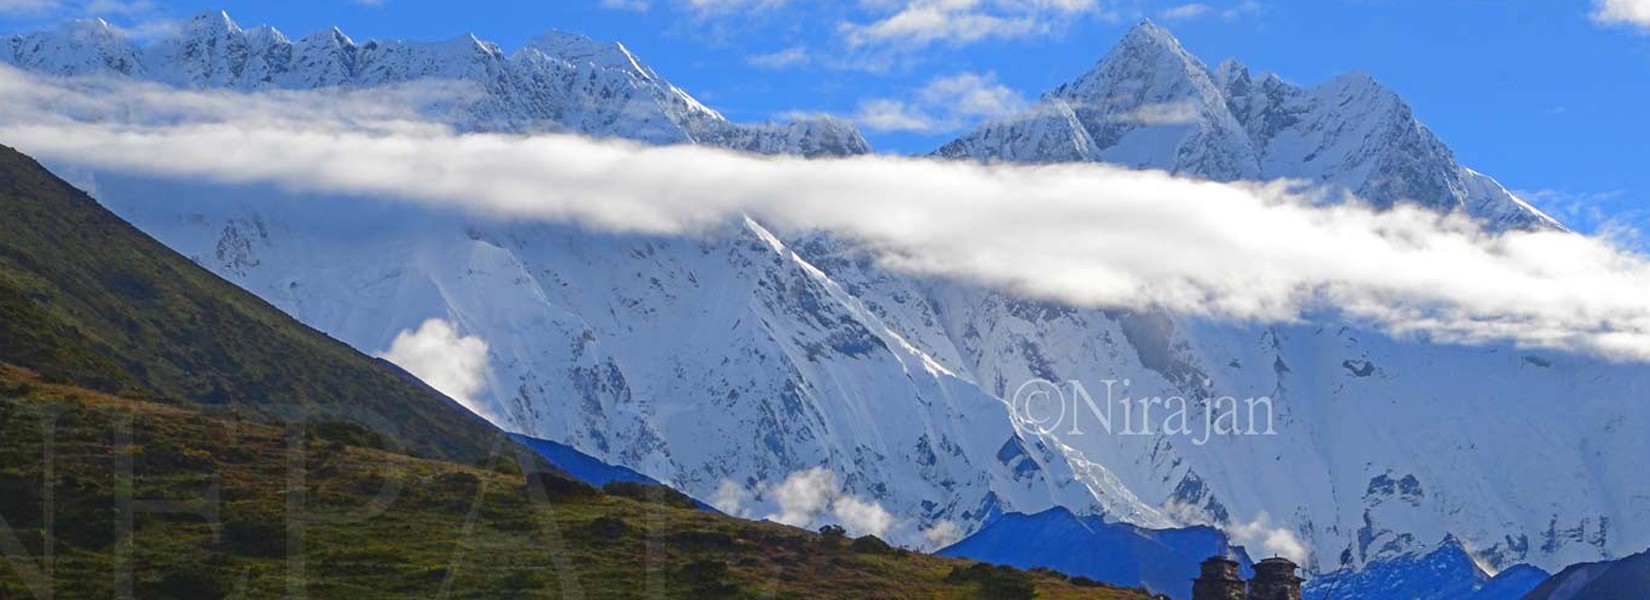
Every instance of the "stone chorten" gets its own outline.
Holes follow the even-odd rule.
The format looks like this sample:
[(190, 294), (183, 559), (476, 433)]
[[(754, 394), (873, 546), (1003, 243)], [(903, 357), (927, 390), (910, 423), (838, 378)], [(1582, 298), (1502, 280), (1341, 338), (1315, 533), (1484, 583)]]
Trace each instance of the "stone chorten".
[(1192, 600), (1245, 600), (1245, 583), (1239, 573), (1240, 564), (1235, 560), (1222, 556), (1215, 556), (1201, 562), (1201, 576), (1194, 580)]
[(1301, 586), (1303, 579), (1296, 575), (1298, 566), (1290, 560), (1279, 557), (1264, 559), (1254, 565), (1255, 576), (1249, 583), (1248, 600), (1302, 600)]

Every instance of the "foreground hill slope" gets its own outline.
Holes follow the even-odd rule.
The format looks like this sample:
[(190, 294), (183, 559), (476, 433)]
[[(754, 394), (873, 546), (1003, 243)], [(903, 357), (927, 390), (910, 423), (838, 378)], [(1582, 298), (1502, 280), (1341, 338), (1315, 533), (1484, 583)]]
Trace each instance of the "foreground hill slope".
[(103, 209), (93, 199), (50, 174), (34, 161), (9, 148), (0, 147), (0, 361), (36, 370), (48, 381), (74, 382), (96, 390), (164, 401), (253, 408), (263, 413), (298, 418), (313, 410), (317, 417), (367, 423), (424, 455), (473, 461), (483, 456), (502, 434), (455, 403), (414, 380), (294, 320), (250, 294), (204, 270)]
[[(744, 521), (694, 509), (691, 500), (658, 486), (608, 486), (606, 493), (555, 475), (524, 476), (504, 455), (483, 469), (378, 450), (359, 430), (254, 424), (221, 417), (214, 409), (128, 400), (72, 386), (46, 383), (28, 371), (0, 365), (0, 517), (0, 544), (12, 560), (0, 570), (0, 598), (109, 598), (126, 589), (145, 599), (272, 598), (299, 592), (310, 598), (639, 598), (994, 598), (1147, 599), (1147, 594), (1045, 572), (1028, 572), (892, 549), (873, 538), (824, 536), (772, 523)], [(155, 501), (177, 502), (170, 512), (155, 511)]]

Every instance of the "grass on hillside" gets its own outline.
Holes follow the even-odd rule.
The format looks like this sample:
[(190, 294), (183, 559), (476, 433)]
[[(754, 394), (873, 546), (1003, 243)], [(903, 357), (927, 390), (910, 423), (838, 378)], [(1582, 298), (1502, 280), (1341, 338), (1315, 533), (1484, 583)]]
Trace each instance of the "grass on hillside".
[(358, 426), (341, 423), (298, 424), (239, 419), (228, 410), (149, 403), (46, 382), (30, 371), (0, 364), (0, 549), (11, 564), (0, 567), (0, 597), (111, 598), (128, 588), (136, 598), (167, 599), (312, 597), (316, 598), (954, 598), (1147, 599), (1139, 590), (1116, 589), (1043, 571), (1022, 571), (892, 549), (874, 538), (849, 539), (693, 510), (688, 499), (667, 489), (629, 484), (602, 491), (553, 475), (523, 476), (515, 461), (499, 456), (486, 469), (381, 451), (382, 439)]

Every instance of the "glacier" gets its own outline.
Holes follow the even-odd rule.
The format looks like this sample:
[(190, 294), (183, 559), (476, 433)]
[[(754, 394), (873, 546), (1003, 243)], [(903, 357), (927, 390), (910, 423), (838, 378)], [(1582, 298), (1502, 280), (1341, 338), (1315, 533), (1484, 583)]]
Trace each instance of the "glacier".
[[(612, 234), (568, 225), (507, 222), (374, 199), (315, 195), (263, 186), (181, 181), (63, 167), (64, 174), (142, 230), (315, 328), (372, 354), (429, 318), (442, 318), (490, 344), (487, 384), (470, 407), (506, 430), (563, 444), (707, 499), (731, 485), (752, 497), (755, 517), (778, 508), (770, 488), (793, 473), (824, 465), (847, 494), (875, 501), (900, 519), (888, 537), (901, 544), (937, 548), (927, 532), (950, 527), (969, 534), (1000, 515), (1060, 509), (1148, 528), (1269, 523), (1305, 541), (1311, 573), (1352, 570), (1428, 554), (1453, 539), (1485, 573), (1527, 562), (1547, 569), (1628, 554), (1650, 545), (1650, 483), (1635, 474), (1650, 426), (1633, 405), (1650, 380), (1645, 366), (1504, 345), (1460, 346), (1385, 335), (1329, 318), (1283, 325), (1219, 323), (1166, 312), (1080, 309), (881, 268), (866, 248), (825, 233), (774, 232), (751, 219), (683, 238)], [(1404, 201), (1468, 215), (1492, 230), (1562, 226), (1457, 159), (1396, 94), (1362, 73), (1305, 88), (1228, 61), (1211, 70), (1160, 27), (1144, 22), (1087, 73), (1046, 95), (1026, 112), (987, 123), (934, 151), (936, 159), (1024, 162), (1101, 161), (1216, 180), (1293, 179), (1388, 206)], [(186, 88), (248, 91), (364, 88), (422, 81), (450, 82), (464, 93), (430, 99), (423, 115), (466, 131), (559, 132), (812, 157), (863, 154), (871, 149), (849, 122), (822, 117), (781, 124), (734, 124), (671, 84), (621, 45), (553, 31), (510, 53), (470, 35), (443, 42), (355, 41), (334, 28), (292, 41), (270, 26), (243, 29), (222, 12), (192, 18), (171, 38), (140, 46), (96, 19), (3, 40), (0, 61), (44, 75), (122, 77)], [(1032, 378), (1086, 384), (1128, 379), (1133, 396), (1180, 396), (1202, 406), (1220, 395), (1273, 397), (1278, 435), (1222, 438), (1200, 446), (1172, 436), (1079, 435), (1024, 427), (1004, 401)]]

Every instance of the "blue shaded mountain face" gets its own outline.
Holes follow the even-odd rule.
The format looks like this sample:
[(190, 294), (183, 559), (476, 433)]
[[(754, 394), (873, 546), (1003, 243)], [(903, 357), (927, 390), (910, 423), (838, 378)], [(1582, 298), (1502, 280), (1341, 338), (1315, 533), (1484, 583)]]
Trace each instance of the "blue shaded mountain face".
[(1518, 565), (1499, 573), (1475, 593), (1470, 600), (1519, 600), (1551, 576), (1547, 571), (1531, 565)]
[[(1078, 516), (1062, 508), (1055, 508), (1035, 514), (1007, 513), (989, 522), (977, 533), (936, 553), (943, 556), (958, 557), (1024, 568), (1043, 567), (1116, 585), (1140, 587), (1181, 600), (1190, 598), (1191, 580), (1198, 576), (1200, 561), (1228, 550), (1227, 537), (1215, 528), (1202, 526), (1176, 529), (1147, 529), (1123, 523), (1108, 523), (1098, 516)], [(1251, 574), (1251, 561), (1242, 548), (1232, 548), (1246, 578)]]
[(524, 445), (554, 465), (580, 481), (599, 487), (615, 482), (631, 482), (655, 485), (664, 484), (626, 467), (608, 464), (568, 445), (518, 434), (509, 434), (512, 438)]
[(1308, 582), (1303, 588), (1303, 599), (1310, 600), (1517, 600), (1546, 578), (1546, 572), (1536, 567), (1520, 564), (1492, 577), (1476, 563), (1457, 539), (1450, 537), (1430, 552), (1395, 557), (1369, 564), (1361, 571), (1341, 571), (1320, 576)]
[(1565, 569), (1539, 585), (1523, 598), (1527, 600), (1641, 600), (1650, 596), (1650, 550), (1612, 561), (1577, 564)]
[[(628, 468), (607, 463), (564, 444), (517, 434), (509, 434), (509, 436), (573, 478), (596, 487), (604, 487), (612, 483), (637, 483), (670, 488), (668, 485)], [(683, 493), (684, 498), (701, 510), (720, 513), (713, 506)]]

